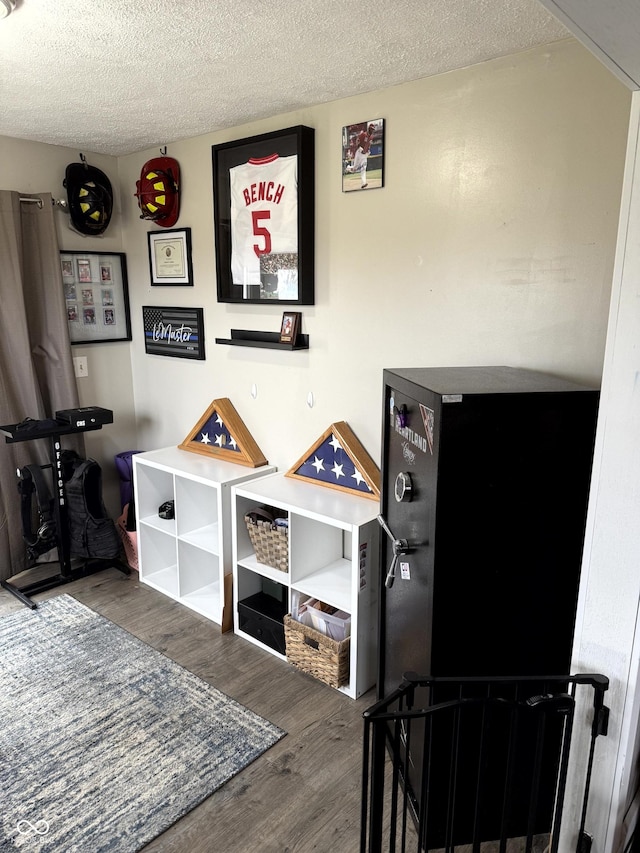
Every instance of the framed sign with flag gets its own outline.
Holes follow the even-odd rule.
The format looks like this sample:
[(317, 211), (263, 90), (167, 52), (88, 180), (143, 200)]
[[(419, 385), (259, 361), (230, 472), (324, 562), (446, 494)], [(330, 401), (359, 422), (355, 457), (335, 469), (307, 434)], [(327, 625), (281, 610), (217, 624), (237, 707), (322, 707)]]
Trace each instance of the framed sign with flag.
[(202, 360), (205, 360), (205, 350), (203, 308), (196, 308), (153, 306), (142, 306), (145, 348), (147, 354)]
[(284, 475), (376, 500), (380, 499), (380, 471), (346, 422), (342, 421), (332, 424), (295, 464)]

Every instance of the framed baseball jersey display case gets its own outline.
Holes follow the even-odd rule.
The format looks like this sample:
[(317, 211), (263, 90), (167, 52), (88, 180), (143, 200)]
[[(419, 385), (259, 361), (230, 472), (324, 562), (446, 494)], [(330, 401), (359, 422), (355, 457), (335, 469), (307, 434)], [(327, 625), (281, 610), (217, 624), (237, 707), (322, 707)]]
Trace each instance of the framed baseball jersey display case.
[(315, 176), (314, 129), (300, 125), (286, 129), (212, 146), (214, 218), (218, 301), (249, 304), (277, 303), (307, 305), (314, 304), (314, 234)]

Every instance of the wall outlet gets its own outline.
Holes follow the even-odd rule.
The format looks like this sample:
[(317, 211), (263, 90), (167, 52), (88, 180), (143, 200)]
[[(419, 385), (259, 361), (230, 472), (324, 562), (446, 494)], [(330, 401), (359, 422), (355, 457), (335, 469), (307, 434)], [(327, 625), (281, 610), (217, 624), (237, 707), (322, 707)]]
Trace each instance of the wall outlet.
[(76, 377), (79, 378), (88, 377), (88, 370), (87, 357), (73, 357), (74, 371)]

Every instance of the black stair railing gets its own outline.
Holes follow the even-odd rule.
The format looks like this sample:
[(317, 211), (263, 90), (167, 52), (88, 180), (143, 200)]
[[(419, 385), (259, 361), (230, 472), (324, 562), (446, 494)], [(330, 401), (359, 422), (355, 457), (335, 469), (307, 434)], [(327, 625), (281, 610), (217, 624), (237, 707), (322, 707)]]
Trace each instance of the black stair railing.
[(450, 851), (461, 845), (471, 845), (474, 853), (479, 853), (484, 842), (499, 842), (499, 853), (507, 851), (557, 853), (570, 757), (577, 690), (582, 691), (581, 702), (590, 701), (592, 716), (588, 754), (584, 758), (584, 787), (576, 853), (589, 853), (590, 838), (585, 829), (588, 798), (597, 737), (607, 734), (608, 709), (603, 702), (609, 679), (602, 675), (542, 676), (484, 678), (430, 678), (408, 673), (399, 688), (364, 712), (364, 731), (361, 831), (361, 853), (422, 853), (427, 850)]

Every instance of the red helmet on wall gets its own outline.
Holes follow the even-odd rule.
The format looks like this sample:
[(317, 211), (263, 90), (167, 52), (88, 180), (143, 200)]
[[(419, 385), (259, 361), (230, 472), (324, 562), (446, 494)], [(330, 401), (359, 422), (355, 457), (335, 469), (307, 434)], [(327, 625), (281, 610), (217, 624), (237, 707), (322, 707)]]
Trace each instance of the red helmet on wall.
[(179, 214), (179, 188), (180, 170), (178, 162), (173, 158), (164, 156), (148, 160), (141, 169), (140, 179), (136, 184), (137, 190), (135, 194), (141, 211), (141, 218), (152, 220), (158, 225), (165, 227), (172, 227), (177, 222)]

